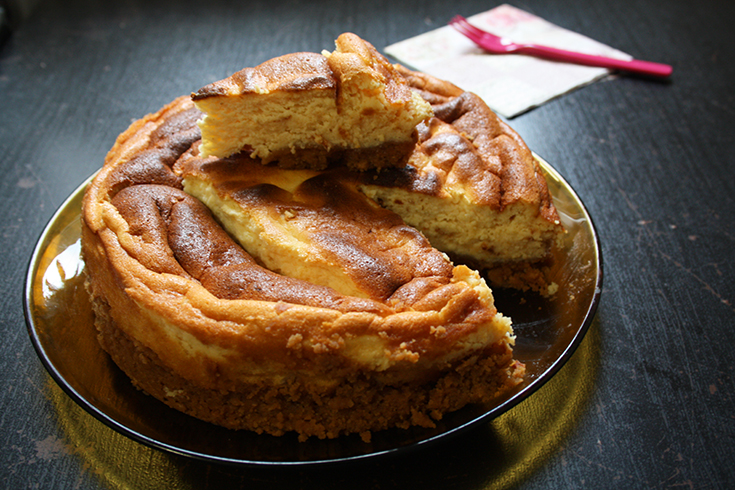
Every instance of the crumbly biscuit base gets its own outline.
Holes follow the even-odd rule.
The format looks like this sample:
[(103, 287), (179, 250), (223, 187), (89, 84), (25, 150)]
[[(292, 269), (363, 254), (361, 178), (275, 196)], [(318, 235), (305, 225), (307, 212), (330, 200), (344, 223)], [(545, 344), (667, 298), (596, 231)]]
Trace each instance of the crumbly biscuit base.
[(358, 373), (325, 392), (317, 392), (295, 377), (276, 385), (267, 379), (259, 383), (245, 383), (226, 389), (209, 389), (200, 387), (168, 368), (154, 352), (133, 339), (119, 329), (109, 313), (109, 306), (99, 296), (92, 301), (100, 344), (118, 366), (132, 379), (135, 386), (172, 408), (202, 420), (232, 429), (244, 429), (279, 436), (294, 430), (302, 441), (310, 437), (335, 438), (343, 434), (358, 433), (368, 443), (372, 432), (389, 428), (432, 427), (445, 414), (471, 403), (488, 402), (522, 381), (524, 365), (512, 359), (512, 352), (507, 343), (501, 342), (489, 348), (486, 356), (473, 355), (456, 363), (456, 367), (427, 382), (397, 386), (385, 386), (364, 373)]

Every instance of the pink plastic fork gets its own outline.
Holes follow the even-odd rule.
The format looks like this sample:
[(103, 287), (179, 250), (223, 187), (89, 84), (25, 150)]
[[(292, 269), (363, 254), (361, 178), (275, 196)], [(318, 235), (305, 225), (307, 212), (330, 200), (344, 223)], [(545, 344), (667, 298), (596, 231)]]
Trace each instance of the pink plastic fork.
[(586, 65), (606, 68), (659, 77), (668, 77), (672, 72), (672, 67), (668, 65), (638, 60), (623, 60), (568, 51), (550, 47), (531, 44), (516, 44), (509, 40), (482, 30), (469, 23), (464, 17), (457, 15), (448, 23), (453, 27), (486, 51), (495, 54), (524, 54), (552, 60), (569, 62)]

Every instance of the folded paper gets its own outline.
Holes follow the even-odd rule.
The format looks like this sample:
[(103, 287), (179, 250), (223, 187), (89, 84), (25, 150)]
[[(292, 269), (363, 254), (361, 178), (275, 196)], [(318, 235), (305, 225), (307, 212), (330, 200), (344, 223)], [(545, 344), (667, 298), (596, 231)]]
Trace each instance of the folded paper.
[[(445, 26), (389, 46), (385, 49), (385, 53), (405, 65), (451, 82), (482, 97), (493, 110), (509, 119), (568, 92), (601, 79), (611, 73), (607, 69), (541, 59), (525, 55), (506, 54), (498, 55), (487, 53), (450, 26)], [(532, 43), (591, 54), (631, 60), (629, 55), (579, 34), (560, 27), (529, 13), (509, 5), (501, 5), (491, 10), (469, 17), (469, 21), (477, 27), (520, 43)]]

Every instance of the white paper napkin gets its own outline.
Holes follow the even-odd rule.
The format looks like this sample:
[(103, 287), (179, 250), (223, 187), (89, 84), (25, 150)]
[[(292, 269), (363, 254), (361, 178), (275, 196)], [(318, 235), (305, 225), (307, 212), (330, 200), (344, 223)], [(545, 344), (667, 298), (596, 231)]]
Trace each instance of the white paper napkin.
[[(511, 118), (572, 90), (600, 79), (610, 73), (607, 69), (546, 60), (524, 55), (495, 55), (487, 53), (450, 26), (446, 26), (389, 46), (385, 49), (386, 53), (405, 65), (453, 83), (482, 97), (493, 110), (505, 117)], [(629, 55), (574, 32), (564, 29), (510, 5), (502, 5), (493, 9), (467, 18), (471, 23), (480, 28), (519, 42), (534, 43), (569, 50), (624, 59), (632, 59)]]

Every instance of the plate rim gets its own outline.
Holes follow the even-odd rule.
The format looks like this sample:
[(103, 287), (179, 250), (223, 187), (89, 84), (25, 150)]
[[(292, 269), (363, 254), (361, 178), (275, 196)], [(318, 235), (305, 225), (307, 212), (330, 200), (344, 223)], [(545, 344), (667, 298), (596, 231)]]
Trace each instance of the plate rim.
[(50, 359), (37, 331), (32, 310), (33, 283), (37, 276), (42, 252), (49, 247), (49, 237), (61, 214), (73, 200), (77, 199), (99, 171), (95, 172), (78, 185), (57, 208), (45, 225), (36, 242), (28, 263), (23, 291), (23, 308), (28, 334), (39, 359), (56, 384), (81, 408), (109, 428), (120, 434), (148, 447), (208, 463), (216, 463), (228, 465), (260, 467), (291, 467), (320, 466), (378, 458), (414, 450), (459, 435), (478, 425), (498, 417), (527, 399), (535, 393), (560, 371), (576, 351), (593, 323), (601, 300), (603, 280), (603, 260), (600, 238), (593, 219), (583, 201), (575, 190), (554, 167), (533, 151), (534, 157), (546, 173), (561, 183), (579, 205), (588, 226), (594, 246), (596, 265), (595, 289), (585, 311), (583, 321), (561, 353), (550, 365), (525, 386), (482, 414), (453, 428), (401, 446), (342, 457), (292, 461), (265, 461), (218, 456), (176, 446), (156, 439), (128, 427), (90, 402), (69, 383)]

